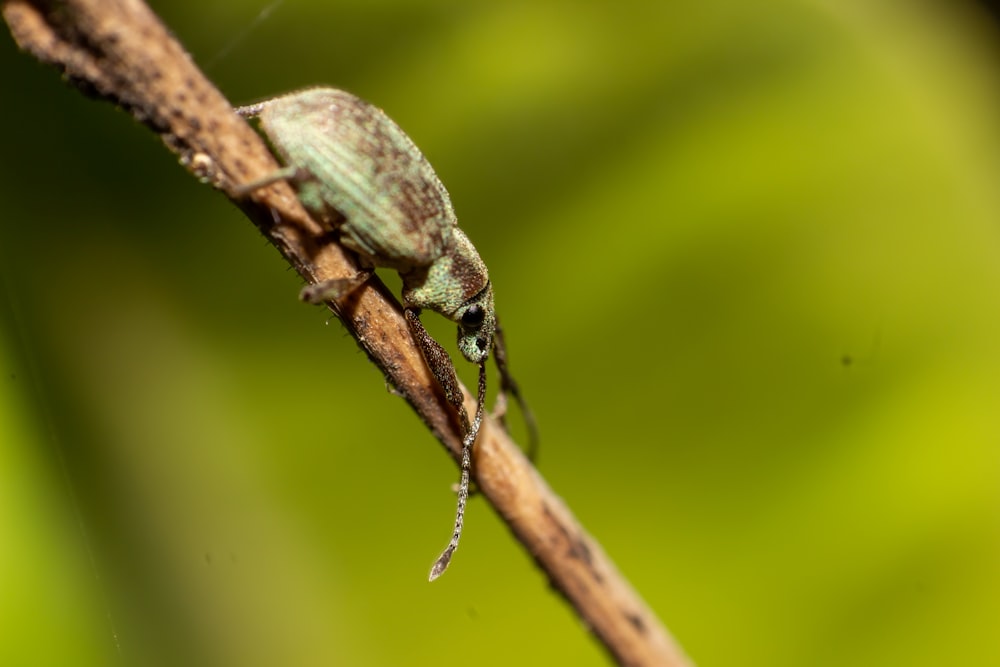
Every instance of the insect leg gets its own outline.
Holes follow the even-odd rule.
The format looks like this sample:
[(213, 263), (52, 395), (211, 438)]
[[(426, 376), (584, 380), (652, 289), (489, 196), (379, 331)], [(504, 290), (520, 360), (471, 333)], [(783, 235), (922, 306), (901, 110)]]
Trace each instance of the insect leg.
[[(507, 392), (515, 398), (522, 413), (528, 432), (528, 445), (526, 451), (528, 457), (533, 463), (537, 459), (539, 443), (537, 424), (533, 414), (522, 396), (518, 385), (508, 370), (507, 361), (507, 355), (503, 332), (498, 319), (496, 325), (494, 336), (494, 359), (500, 375), (500, 394), (496, 401), (505, 412)], [(506, 430), (507, 428), (505, 417), (502, 413), (499, 420)]]
[[(290, 166), (281, 169), (269, 175), (246, 184), (241, 185), (236, 188), (235, 195), (239, 197), (243, 197), (258, 189), (282, 180), (292, 180), (304, 177), (303, 171), (296, 167)], [(256, 104), (234, 108), (235, 113), (246, 119), (254, 118), (260, 115), (263, 111), (273, 100), (267, 100)]]
[(430, 582), (440, 576), (447, 568), (454, 552), (457, 548), (463, 528), (465, 507), (469, 496), (471, 469), (471, 451), (481, 425), (485, 400), (486, 384), (486, 374), (485, 363), (480, 364), (476, 414), (471, 426), (464, 407), (463, 398), (451, 359), (443, 347), (432, 338), (419, 320), (419, 308), (405, 308), (404, 315), (425, 360), (444, 392), (447, 400), (453, 406), (460, 416), (464, 433), (460, 465), (461, 474), (458, 492), (458, 503), (452, 536), (447, 547), (434, 563), (429, 578)]
[(354, 276), (343, 278), (327, 279), (314, 284), (308, 285), (301, 290), (299, 296), (300, 300), (313, 305), (317, 305), (327, 301), (334, 301), (355, 290), (371, 278), (374, 273), (371, 269), (358, 271)]
[(468, 433), (470, 429), (468, 417), (464, 407), (462, 394), (453, 364), (446, 350), (429, 334), (420, 321), (418, 308), (405, 308), (404, 316), (425, 360), (444, 392), (446, 398), (459, 414), (464, 432)]
[(303, 171), (295, 167), (285, 167), (274, 172), (266, 176), (244, 184), (240, 185), (235, 188), (234, 195), (238, 197), (245, 197), (256, 190), (273, 184), (279, 181), (300, 179), (304, 176)]

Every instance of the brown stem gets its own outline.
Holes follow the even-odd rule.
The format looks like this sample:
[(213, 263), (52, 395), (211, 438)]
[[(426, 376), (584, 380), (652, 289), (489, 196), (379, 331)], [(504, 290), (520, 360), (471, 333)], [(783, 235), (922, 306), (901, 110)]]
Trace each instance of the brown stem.
[[(305, 212), (288, 184), (279, 181), (241, 198), (239, 186), (268, 176), (280, 168), (258, 135), (242, 120), (141, 0), (3, 0), (3, 14), (17, 43), (41, 61), (54, 65), (83, 91), (122, 106), (158, 134), (192, 173), (226, 193), (248, 216), (308, 283), (351, 276), (357, 269), (339, 247), (324, 236), (324, 229)], [(501, 427), (485, 418), (473, 455), (477, 486), (590, 629), (621, 665), (675, 666), (691, 664), (657, 618), (616, 569), (595, 540), (588, 536), (560, 499), (550, 489)], [(457, 460), (462, 450), (462, 428), (413, 341), (397, 301), (376, 278), (331, 306), (351, 335)], [(470, 414), (475, 410), (473, 398), (463, 389)]]

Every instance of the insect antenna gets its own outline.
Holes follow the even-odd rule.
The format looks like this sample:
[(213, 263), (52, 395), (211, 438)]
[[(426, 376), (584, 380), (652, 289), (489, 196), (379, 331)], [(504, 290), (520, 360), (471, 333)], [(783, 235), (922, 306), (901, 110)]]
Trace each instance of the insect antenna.
[(435, 562), (429, 576), (429, 581), (433, 581), (441, 575), (447, 568), (456, 549), (457, 549), (463, 528), (465, 509), (469, 494), (471, 466), (471, 450), (479, 431), (482, 421), (485, 400), (486, 386), (486, 363), (480, 363), (476, 414), (471, 426), (463, 439), (461, 458), (461, 475), (458, 493), (458, 503), (453, 533), (449, 544)]

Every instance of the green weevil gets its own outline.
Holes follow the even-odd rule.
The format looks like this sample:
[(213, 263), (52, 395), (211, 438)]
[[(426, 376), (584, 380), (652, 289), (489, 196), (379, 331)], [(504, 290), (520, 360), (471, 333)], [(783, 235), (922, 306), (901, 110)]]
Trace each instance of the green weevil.
[[(503, 336), (495, 312), (493, 291), (486, 266), (468, 237), (460, 229), (447, 191), (413, 141), (380, 109), (344, 91), (316, 87), (236, 109), (242, 117), (258, 117), (262, 130), (287, 166), (272, 177), (245, 187), (246, 192), (276, 180), (289, 179), (306, 208), (337, 232), (340, 244), (356, 254), (363, 268), (356, 277), (322, 282), (303, 288), (301, 299), (315, 305), (341, 296), (363, 284), (377, 266), (396, 270), (403, 280), (402, 297), (405, 319), (430, 369), (461, 418), (464, 429), (457, 511), (452, 537), (429, 574), (432, 581), (445, 571), (460, 540), (469, 488), (471, 451), (481, 424), (486, 386), (485, 364), (492, 349), (501, 379), (500, 397), (508, 393), (518, 401), (529, 430), (529, 453), (533, 454), (537, 437), (533, 418), (507, 368)], [(467, 360), (479, 366), (476, 416), (470, 425), (455, 372), (447, 351), (430, 336), (418, 317), (424, 308), (436, 311), (458, 324), (458, 348)]]

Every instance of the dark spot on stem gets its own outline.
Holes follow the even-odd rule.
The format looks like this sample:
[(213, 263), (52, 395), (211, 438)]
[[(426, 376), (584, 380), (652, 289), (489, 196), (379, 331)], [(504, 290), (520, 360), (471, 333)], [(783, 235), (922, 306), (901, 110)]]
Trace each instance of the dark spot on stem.
[(586, 567), (592, 578), (599, 584), (603, 584), (603, 578), (594, 567), (593, 555), (588, 544), (581, 534), (574, 535), (555, 517), (547, 503), (543, 503), (541, 510), (559, 532), (562, 539), (568, 546), (566, 553), (568, 557), (582, 562)]
[(646, 627), (642, 618), (639, 614), (625, 611), (624, 614), (627, 620), (636, 630), (639, 634), (646, 634)]

